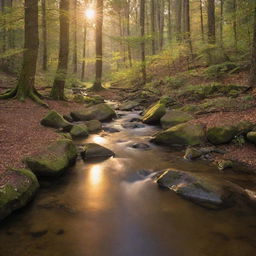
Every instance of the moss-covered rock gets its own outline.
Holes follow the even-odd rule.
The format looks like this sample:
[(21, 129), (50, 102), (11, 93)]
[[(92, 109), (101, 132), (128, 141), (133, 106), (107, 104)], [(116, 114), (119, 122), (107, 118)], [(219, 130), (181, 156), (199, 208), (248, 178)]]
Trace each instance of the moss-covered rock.
[(208, 141), (213, 144), (215, 145), (224, 144), (229, 142), (234, 138), (237, 133), (237, 128), (234, 126), (223, 126), (221, 127), (212, 127), (208, 129), (206, 133)]
[(77, 157), (77, 151), (76, 147), (72, 141), (66, 139), (62, 139), (52, 144), (43, 152), (35, 156), (28, 157), (23, 160), (29, 168), (38, 176), (53, 176), (51, 177), (57, 176), (63, 173), (65, 169), (66, 169), (74, 164)]
[(246, 136), (247, 140), (253, 143), (254, 144), (256, 144), (256, 131), (250, 131), (252, 132), (248, 132)]
[(142, 119), (143, 122), (147, 124), (154, 124), (159, 123), (159, 122), (162, 117), (166, 112), (166, 108), (164, 103), (163, 103), (158, 102), (152, 106), (147, 110), (146, 110), (144, 115)]
[(119, 109), (122, 111), (129, 111), (139, 106), (140, 105), (140, 101), (132, 100), (134, 101), (129, 101), (125, 102), (119, 106)]
[(73, 101), (77, 103), (85, 103), (85, 97), (81, 94), (77, 94), (73, 97)]
[(189, 145), (193, 146), (196, 145), (201, 144), (204, 142), (205, 138), (205, 134), (203, 129), (201, 125), (191, 124), (187, 123), (183, 123), (172, 127), (157, 134), (155, 136), (152, 140), (152, 142), (154, 142), (158, 144), (161, 144), (171, 146), (180, 145), (184, 146)]
[(179, 124), (184, 123), (193, 119), (193, 116), (185, 112), (176, 110), (170, 110), (172, 111), (167, 111), (165, 115), (160, 119), (161, 125), (164, 128), (162, 129), (166, 129)]
[(102, 146), (94, 143), (89, 143), (85, 145), (81, 153), (81, 156), (84, 160), (94, 158), (108, 158), (115, 155), (113, 151)]
[(89, 133), (94, 133), (99, 131), (102, 130), (102, 125), (100, 121), (96, 120), (91, 120), (89, 121), (85, 121), (85, 124), (88, 128)]
[(53, 110), (52, 110), (41, 120), (41, 124), (48, 127), (57, 128), (61, 128), (66, 131), (69, 131), (72, 127), (73, 125), (64, 119), (62, 115), (61, 115), (57, 112)]
[(78, 125), (74, 125), (71, 130), (70, 133), (73, 139), (74, 138), (88, 137), (89, 133), (88, 128), (86, 125), (80, 124)]
[(0, 221), (14, 211), (26, 205), (33, 197), (36, 191), (39, 187), (38, 181), (35, 175), (30, 171), (26, 169), (19, 169), (15, 170), (8, 170), (1, 172), (0, 177)]
[(84, 99), (85, 103), (88, 104), (97, 104), (104, 103), (104, 98), (102, 96), (98, 95), (93, 95), (95, 96), (85, 96)]
[(169, 169), (162, 172), (158, 177), (157, 182), (159, 186), (168, 188), (184, 198), (189, 200), (201, 206), (212, 209), (219, 209), (234, 205), (235, 204), (233, 196), (232, 186), (230, 185), (227, 190), (226, 185), (217, 183), (213, 180), (210, 180), (205, 177), (202, 177), (197, 174), (183, 171)]
[(184, 158), (188, 160), (193, 160), (202, 156), (203, 154), (201, 150), (191, 147), (188, 147), (185, 152)]
[(115, 112), (110, 106), (104, 103), (100, 104), (99, 104), (88, 107), (80, 111), (76, 111), (72, 112), (71, 113), (72, 118), (76, 121), (85, 121), (94, 120), (103, 121), (110, 120), (115, 117), (116, 117), (116, 113)]

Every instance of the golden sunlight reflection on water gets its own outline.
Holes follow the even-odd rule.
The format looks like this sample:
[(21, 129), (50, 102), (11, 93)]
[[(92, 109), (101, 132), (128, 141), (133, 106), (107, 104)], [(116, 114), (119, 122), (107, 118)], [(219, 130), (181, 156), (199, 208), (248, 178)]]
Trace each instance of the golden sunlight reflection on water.
[(93, 136), (92, 141), (95, 143), (102, 144), (106, 143), (106, 139), (98, 135), (94, 135), (96, 136)]
[(89, 181), (91, 186), (96, 186), (101, 184), (103, 177), (103, 169), (101, 165), (94, 165), (96, 166), (92, 166), (89, 172)]

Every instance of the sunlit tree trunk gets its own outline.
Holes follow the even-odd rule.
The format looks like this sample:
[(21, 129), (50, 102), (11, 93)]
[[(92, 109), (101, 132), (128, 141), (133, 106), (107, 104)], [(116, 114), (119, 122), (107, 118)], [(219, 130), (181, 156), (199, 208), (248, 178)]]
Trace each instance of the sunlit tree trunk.
[(172, 25), (171, 20), (171, 0), (168, 0), (168, 20), (167, 24), (168, 28), (168, 41), (170, 42), (172, 38), (171, 23)]
[(207, 13), (208, 11), (208, 43), (211, 44), (215, 44), (216, 40), (215, 23), (215, 0), (208, 0)]
[(140, 26), (141, 44), (141, 63), (142, 81), (144, 85), (146, 82), (146, 71), (145, 54), (145, 19), (145, 0), (140, 0)]
[(152, 43), (152, 54), (155, 55), (156, 51), (155, 33), (155, 0), (151, 0), (151, 27)]
[(74, 42), (73, 57), (73, 63), (74, 67), (73, 71), (76, 75), (77, 71), (78, 60), (77, 53), (77, 0), (74, 0), (74, 28), (73, 26), (74, 31), (73, 38), (74, 36), (73, 40)]
[(82, 67), (81, 80), (84, 81), (85, 77), (85, 72), (86, 56), (86, 47), (87, 31), (87, 25), (85, 20), (83, 28), (83, 54)]
[(234, 46), (237, 51), (237, 1), (235, 0), (233, 0), (233, 22), (232, 26), (233, 25), (234, 41)]
[(41, 4), (42, 10), (42, 39), (43, 57), (43, 61), (42, 68), (45, 72), (47, 69), (48, 59), (48, 55), (47, 38), (47, 27), (46, 10), (46, 0), (42, 0)]
[(193, 56), (193, 50), (191, 36), (190, 18), (190, 0), (183, 0), (184, 2), (184, 29), (185, 41), (188, 43), (191, 56)]
[(254, 22), (253, 35), (252, 50), (251, 61), (251, 65), (249, 81), (250, 86), (255, 88), (256, 86), (256, 6), (255, 4), (254, 13)]
[(24, 101), (28, 97), (41, 104), (47, 106), (38, 96), (39, 95), (34, 87), (35, 83), (35, 76), (36, 72), (37, 62), (39, 43), (38, 18), (38, 0), (25, 0), (25, 38), (22, 68), (16, 88), (2, 95), (0, 95), (0, 99), (5, 99), (15, 97), (19, 100)]
[(65, 82), (67, 74), (68, 63), (69, 47), (69, 0), (60, 0), (59, 13), (60, 26), (59, 49), (59, 55), (57, 71), (53, 85), (51, 93), (51, 97), (54, 99), (59, 100), (64, 100), (64, 92)]
[(224, 15), (224, 0), (220, 0), (220, 43), (223, 47), (223, 31)]
[(202, 0), (200, 0), (200, 4), (199, 2), (200, 6), (200, 18), (201, 32), (201, 36), (203, 43), (205, 41), (204, 34), (204, 26), (203, 11), (203, 7)]
[(103, 89), (102, 84), (102, 57), (103, 53), (102, 44), (102, 36), (103, 16), (103, 0), (97, 0), (96, 7), (96, 35), (96, 61), (95, 66), (96, 72), (95, 81), (92, 88), (94, 90), (99, 90)]
[[(129, 39), (130, 35), (130, 0), (127, 0), (127, 4), (126, 8), (127, 6), (126, 15), (126, 30), (128, 39)], [(128, 41), (127, 48), (128, 52), (129, 66), (132, 67), (132, 58), (131, 49), (129, 41)]]
[(175, 8), (176, 16), (176, 37), (177, 41), (181, 42), (181, 26), (182, 10), (182, 1), (180, 0), (176, 0)]

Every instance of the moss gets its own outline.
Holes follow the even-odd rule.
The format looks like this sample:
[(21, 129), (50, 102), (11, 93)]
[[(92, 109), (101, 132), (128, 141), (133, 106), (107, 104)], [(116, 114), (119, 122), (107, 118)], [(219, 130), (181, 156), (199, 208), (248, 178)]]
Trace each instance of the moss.
[(224, 126), (222, 127), (213, 127), (208, 129), (207, 132), (207, 138), (211, 143), (216, 145), (221, 144), (227, 143), (231, 141), (237, 133), (237, 128), (233, 126), (228, 126), (224, 127)]
[(256, 144), (256, 131), (252, 131), (246, 134), (248, 135), (246, 136), (248, 141), (252, 142), (252, 143)]
[(89, 133), (88, 128), (86, 125), (82, 125), (83, 124), (79, 125), (74, 125), (71, 130), (70, 132), (71, 136), (75, 138), (80, 137), (88, 137)]
[(88, 131), (91, 133), (92, 133), (102, 130), (102, 125), (100, 121), (96, 120), (91, 120), (89, 121), (85, 121), (85, 125), (88, 127)]
[(166, 112), (165, 104), (159, 102), (157, 103), (147, 110), (142, 119), (143, 122), (149, 124), (155, 123), (159, 122), (161, 118)]

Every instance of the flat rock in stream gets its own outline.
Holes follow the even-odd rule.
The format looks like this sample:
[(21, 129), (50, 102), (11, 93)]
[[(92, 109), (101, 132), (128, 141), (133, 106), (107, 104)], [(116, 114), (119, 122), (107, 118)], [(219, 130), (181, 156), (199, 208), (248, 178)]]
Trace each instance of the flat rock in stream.
[(102, 123), (100, 121), (96, 120), (89, 120), (91, 121), (86, 121), (83, 123), (87, 126), (89, 133), (95, 133), (101, 130), (102, 130)]
[(145, 124), (134, 122), (130, 122), (122, 124), (122, 127), (128, 129), (129, 129), (144, 128), (145, 126)]
[(106, 132), (111, 133), (116, 133), (121, 131), (116, 128), (112, 127), (105, 127), (102, 129)]
[(189, 200), (201, 206), (212, 209), (220, 209), (233, 206), (236, 202), (237, 198), (242, 197), (248, 197), (242, 188), (233, 184), (229, 182), (217, 182), (216, 180), (201, 176), (199, 174), (182, 171), (178, 170), (168, 169), (159, 174), (157, 181), (158, 185), (162, 187), (168, 188), (184, 198)]
[(94, 143), (88, 143), (83, 146), (83, 149), (81, 153), (81, 156), (83, 160), (94, 158), (108, 158), (116, 155), (115, 154), (115, 153), (109, 149), (102, 146), (98, 144)]
[(146, 150), (150, 149), (150, 146), (148, 144), (144, 143), (135, 143), (128, 146), (135, 149)]
[(119, 109), (122, 111), (129, 111), (139, 106), (140, 105), (140, 101), (128, 101), (126, 102), (125, 102), (119, 106)]

